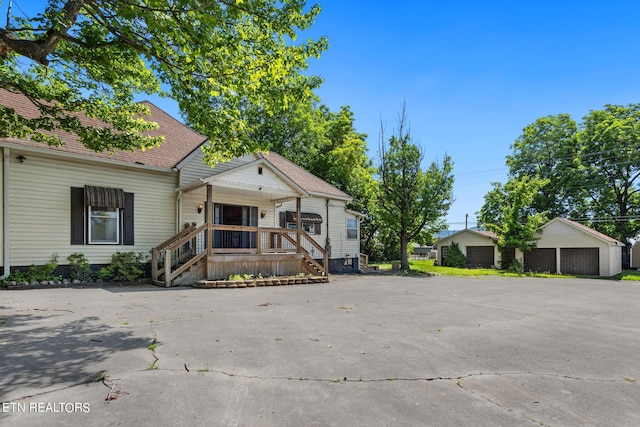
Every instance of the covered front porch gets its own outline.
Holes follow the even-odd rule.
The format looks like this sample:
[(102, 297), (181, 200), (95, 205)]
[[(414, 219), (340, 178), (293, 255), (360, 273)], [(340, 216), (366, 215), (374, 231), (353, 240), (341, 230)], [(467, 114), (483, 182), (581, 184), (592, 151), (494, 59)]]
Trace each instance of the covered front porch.
[[(324, 248), (302, 228), (301, 199), (309, 196), (303, 189), (269, 169), (259, 160), (247, 165), (203, 179), (177, 189), (178, 195), (178, 217), (185, 226), (180, 232), (153, 249), (151, 271), (153, 283), (166, 287), (199, 282), (227, 279), (231, 276), (260, 277), (309, 275), (327, 277), (328, 256)], [(276, 227), (276, 206), (284, 201), (296, 199), (295, 223), (289, 223), (288, 228)]]

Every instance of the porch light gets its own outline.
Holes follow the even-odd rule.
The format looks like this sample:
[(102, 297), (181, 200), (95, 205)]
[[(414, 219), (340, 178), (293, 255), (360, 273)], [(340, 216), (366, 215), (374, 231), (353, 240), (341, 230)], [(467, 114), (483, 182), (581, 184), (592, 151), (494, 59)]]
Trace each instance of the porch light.
[(199, 214), (202, 213), (204, 207), (203, 204), (199, 204), (197, 208), (197, 210)]
[(260, 214), (261, 219), (264, 219), (266, 215), (266, 211), (264, 210), (262, 210)]

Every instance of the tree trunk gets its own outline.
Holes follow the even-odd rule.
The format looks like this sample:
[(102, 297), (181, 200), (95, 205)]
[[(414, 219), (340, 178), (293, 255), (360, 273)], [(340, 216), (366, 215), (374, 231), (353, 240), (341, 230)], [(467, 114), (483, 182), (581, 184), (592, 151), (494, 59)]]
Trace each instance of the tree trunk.
[(402, 231), (400, 238), (400, 257), (401, 265), (400, 269), (407, 272), (410, 268), (409, 267), (407, 251), (408, 245), (408, 237), (406, 231)]

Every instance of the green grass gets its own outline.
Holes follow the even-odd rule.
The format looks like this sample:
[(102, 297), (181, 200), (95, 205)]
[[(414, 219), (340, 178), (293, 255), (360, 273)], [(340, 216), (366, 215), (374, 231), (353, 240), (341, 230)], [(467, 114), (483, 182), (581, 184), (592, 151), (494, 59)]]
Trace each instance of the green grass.
[[(434, 260), (410, 260), (409, 263), (411, 271), (404, 273), (408, 275), (427, 274), (447, 276), (461, 276), (465, 277), (476, 276), (492, 276), (515, 277), (565, 278), (595, 278), (592, 276), (579, 276), (564, 274), (536, 273), (514, 273), (495, 269), (477, 268), (479, 269), (465, 268), (458, 268), (438, 266), (434, 265)], [(602, 279), (632, 281), (640, 281), (640, 271), (634, 270), (624, 270), (621, 274), (608, 278)], [(378, 266), (379, 270), (384, 271), (391, 271), (391, 263), (371, 264)]]
[(640, 271), (634, 270), (623, 270), (623, 272), (619, 275), (615, 276), (615, 278), (619, 280), (634, 281), (640, 281)]
[[(411, 270), (405, 274), (428, 274), (448, 276), (468, 277), (489, 276), (522, 277), (541, 277), (556, 278), (560, 277), (569, 278), (576, 276), (542, 273), (514, 273), (496, 269), (486, 268), (458, 268), (438, 266), (434, 265), (434, 260), (410, 260), (409, 263)], [(381, 271), (391, 271), (391, 263), (376, 264)]]

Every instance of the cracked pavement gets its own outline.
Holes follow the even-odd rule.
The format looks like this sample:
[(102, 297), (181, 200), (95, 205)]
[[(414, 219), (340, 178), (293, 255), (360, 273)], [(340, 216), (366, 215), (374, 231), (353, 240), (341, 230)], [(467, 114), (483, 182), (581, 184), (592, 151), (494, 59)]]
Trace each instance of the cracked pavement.
[[(0, 291), (0, 424), (32, 426), (172, 425), (273, 426), (326, 425), (423, 425), (640, 426), (640, 283), (573, 279), (414, 277), (363, 275), (358, 276), (333, 276), (329, 284), (233, 289), (209, 289), (137, 287)], [(64, 403), (87, 404), (81, 410), (65, 411)]]

